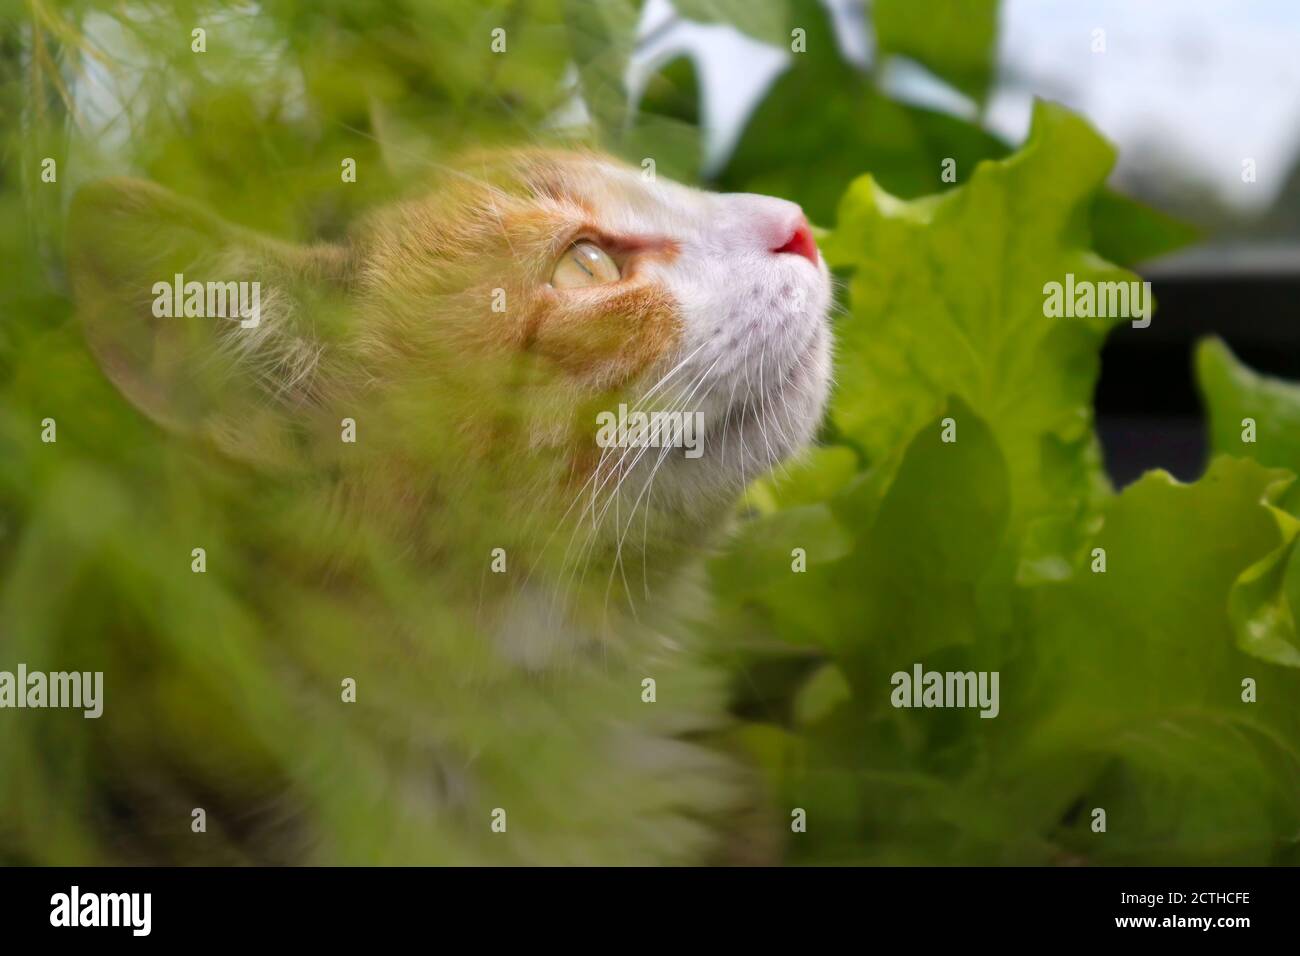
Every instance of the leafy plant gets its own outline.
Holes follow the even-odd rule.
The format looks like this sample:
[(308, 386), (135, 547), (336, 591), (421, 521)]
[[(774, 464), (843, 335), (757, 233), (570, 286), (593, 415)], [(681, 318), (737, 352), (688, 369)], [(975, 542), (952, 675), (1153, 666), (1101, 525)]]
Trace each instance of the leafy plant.
[[(1114, 152), (1081, 118), (1040, 103), (1029, 140), (1015, 152), (976, 121), (995, 72), (996, 3), (944, 3), (945, 17), (906, 0), (873, 3), (874, 57), (864, 64), (846, 58), (819, 1), (677, 0), (682, 17), (727, 24), (788, 51), (789, 61), (718, 170), (701, 173), (699, 64), (680, 56), (655, 74), (634, 102), (623, 81), (638, 38), (632, 0), (452, 3), (267, 0), (247, 15), (206, 4), (28, 3), (0, 46), (4, 171), (0, 189), (0, 257), (8, 264), (0, 309), (0, 646), (9, 661), (119, 663), (139, 675), (140, 718), (99, 738), (79, 723), (0, 736), (0, 851), (9, 860), (99, 861), (110, 856), (91, 831), (107, 783), (102, 752), (131, 765), (179, 759), (192, 780), (237, 802), (291, 789), (314, 810), (329, 860), (478, 860), (483, 848), (374, 772), (384, 760), (418, 758), (422, 736), (447, 733), (420, 705), (433, 689), (454, 707), (484, 693), (500, 703), (501, 723), (462, 728), (488, 779), (541, 818), (576, 795), (534, 788), (528, 769), (601, 766), (600, 793), (632, 817), (704, 782), (661, 776), (651, 781), (558, 742), (587, 713), (629, 713), (642, 705), (624, 693), (631, 671), (571, 672), (523, 691), (438, 614), (440, 594), (372, 541), (354, 555), (390, 608), (424, 623), (422, 653), (405, 657), (387, 643), (359, 662), (352, 639), (374, 627), (366, 608), (287, 585), (273, 566), (235, 566), (178, 584), (174, 559), (199, 535), (215, 550), (280, 550), (289, 565), (335, 553), (319, 513), (289, 486), (268, 490), (220, 464), (164, 441), (112, 393), (85, 353), (62, 274), (61, 214), (77, 185), (126, 168), (208, 203), (236, 222), (292, 240), (336, 235), (373, 205), (399, 197), (453, 152), (518, 139), (592, 143), (680, 178), (792, 198), (829, 231), (822, 252), (846, 281), (846, 313), (836, 320), (838, 386), (821, 448), (751, 489), (734, 540), (708, 564), (716, 613), (706, 625), (743, 718), (733, 735), (769, 778), (775, 807), (807, 810), (808, 829), (786, 841), (793, 862), (946, 863), (1300, 863), (1300, 646), (1293, 616), (1300, 598), (1300, 391), (1245, 370), (1219, 343), (1203, 345), (1197, 360), (1217, 457), (1202, 480), (1186, 486), (1157, 471), (1117, 494), (1101, 470), (1090, 402), (1109, 321), (1045, 317), (1042, 286), (1068, 273), (1095, 281), (1128, 281), (1126, 267), (1191, 240), (1188, 228), (1104, 187)], [(894, 708), (890, 678), (919, 664), (930, 670), (998, 672), (1000, 710)], [(284, 654), (322, 681), (346, 661), (386, 703), (366, 728), (345, 727), (311, 686), (286, 695), (270, 675)], [(964, 118), (901, 102), (886, 82), (886, 65), (901, 56), (949, 83), (973, 106)], [(547, 833), (555, 859), (609, 861), (620, 848), (615, 816), (584, 815), (574, 840)], [(708, 713), (721, 695), (712, 675), (689, 664), (675, 674), (683, 712)], [(639, 832), (632, 855), (670, 843), (687, 860), (702, 828), (688, 820), (670, 834)], [(76, 422), (49, 456), (31, 427), (45, 416)], [(188, 56), (185, 37), (197, 22), (209, 27), (210, 56)], [(159, 781), (142, 816), (182, 800)], [(342, 191), (336, 157), (352, 157), (364, 174)], [(58, 182), (38, 182), (43, 158), (58, 158)], [(509, 55), (493, 53), (488, 34), (505, 26)], [(214, 859), (245, 861), (214, 838)]]
[[(1293, 861), (1300, 814), (1300, 676), (1293, 621), (1295, 517), (1284, 506), (1294, 473), (1265, 465), (1295, 464), (1295, 449), (1274, 425), (1261, 463), (1221, 456), (1197, 484), (1183, 485), (1156, 471), (1116, 496), (1101, 473), (1089, 404), (1107, 321), (1044, 317), (1043, 282), (1070, 272), (1101, 282), (1133, 278), (1090, 252), (1086, 213), (1114, 156), (1081, 119), (1040, 104), (1026, 147), (1007, 160), (982, 164), (967, 183), (941, 196), (901, 202), (866, 176), (850, 186), (825, 249), (829, 260), (850, 270), (849, 313), (839, 327), (840, 381), (832, 412), (836, 445), (755, 496), (760, 511), (743, 530), (738, 551), (713, 562), (715, 586), (734, 610), (729, 626), (748, 667), (795, 658), (788, 714), (759, 721), (744, 732), (787, 804), (807, 810), (809, 831), (790, 842), (796, 858), (821, 862), (1047, 863), (1074, 860), (1117, 863), (1257, 863)], [(901, 710), (890, 704), (891, 676), (919, 665), (932, 670), (999, 673), (1002, 710), (990, 721), (974, 710)], [(1209, 345), (1202, 352), (1220, 450), (1241, 452), (1220, 421), (1252, 408), (1276, 424), (1292, 420), (1297, 404), (1295, 388), (1261, 382)], [(791, 574), (789, 554), (796, 547), (807, 551), (807, 572)], [(757, 548), (772, 563), (764, 575), (750, 567)], [(1106, 811), (1106, 835), (1092, 831), (1095, 810)]]

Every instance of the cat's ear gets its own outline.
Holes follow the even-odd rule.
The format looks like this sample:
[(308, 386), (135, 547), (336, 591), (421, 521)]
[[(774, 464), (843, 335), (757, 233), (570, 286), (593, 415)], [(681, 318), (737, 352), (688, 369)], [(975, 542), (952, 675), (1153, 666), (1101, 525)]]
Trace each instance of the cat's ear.
[(205, 208), (156, 185), (133, 179), (108, 179), (82, 188), (72, 202), (67, 237), (70, 272), (86, 339), (105, 373), (127, 398), (156, 421), (176, 430), (208, 432), (227, 448), (255, 443), (297, 412), (326, 402), (332, 363), (341, 337), (351, 281), (351, 257), (346, 246), (299, 246), (277, 242), (228, 223)]

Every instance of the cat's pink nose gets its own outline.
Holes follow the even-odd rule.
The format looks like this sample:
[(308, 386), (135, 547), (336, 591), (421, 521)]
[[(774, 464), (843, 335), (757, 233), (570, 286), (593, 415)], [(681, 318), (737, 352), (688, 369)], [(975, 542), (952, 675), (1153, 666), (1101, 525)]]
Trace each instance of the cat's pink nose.
[(790, 253), (801, 256), (807, 259), (815, 266), (818, 262), (818, 252), (809, 223), (805, 217), (800, 216), (789, 235), (781, 245), (774, 247), (771, 251), (778, 254), (785, 253)]

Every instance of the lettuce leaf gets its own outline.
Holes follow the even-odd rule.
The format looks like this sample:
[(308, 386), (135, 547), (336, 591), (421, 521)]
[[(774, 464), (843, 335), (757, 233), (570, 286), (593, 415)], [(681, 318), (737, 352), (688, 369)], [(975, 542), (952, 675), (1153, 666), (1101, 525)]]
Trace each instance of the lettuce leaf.
[(1050, 282), (1128, 282), (1136, 278), (1089, 251), (1088, 208), (1114, 162), (1114, 151), (1080, 119), (1057, 107), (1039, 104), (1026, 148), (1006, 161), (982, 163), (965, 186), (940, 196), (905, 204), (881, 190), (869, 175), (854, 182), (841, 203), (840, 224), (824, 247), (829, 262), (853, 270), (849, 288), (853, 319), (839, 331), (841, 388), (832, 411), (837, 427), (861, 445), (870, 460), (884, 455), (934, 415), (949, 395), (957, 395), (992, 428), (1011, 475), (1011, 531), (1021, 542), (1019, 574), (1027, 580), (1067, 576), (1078, 561), (1077, 541), (1068, 529), (1081, 523), (1104, 488), (1097, 443), (1092, 433), (1091, 397), (1098, 373), (1100, 344), (1115, 319), (1046, 317), (1044, 286)]
[[(829, 261), (848, 272), (849, 313), (838, 321), (838, 378), (828, 442), (789, 476), (754, 488), (736, 550), (718, 556), (710, 566), (742, 678), (759, 673), (770, 692), (771, 661), (784, 660), (788, 687), (739, 735), (766, 771), (782, 805), (807, 811), (807, 830), (788, 839), (795, 860), (820, 863), (1098, 864), (1293, 863), (1300, 859), (1300, 681), (1291, 611), (1296, 531), (1292, 465), (1279, 428), (1269, 459), (1218, 456), (1202, 480), (1186, 485), (1155, 471), (1116, 495), (1101, 470), (1090, 409), (1101, 345), (1112, 320), (1044, 316), (1044, 282), (1061, 280), (1128, 281), (1135, 278), (1092, 252), (1088, 223), (1114, 153), (1083, 121), (1054, 106), (1039, 105), (1029, 142), (1015, 157), (980, 165), (968, 182), (940, 196), (901, 201), (864, 176), (843, 196), (838, 227), (822, 245)], [(895, 707), (894, 676), (919, 666), (928, 671), (998, 674), (997, 707)], [(1240, 372), (1215, 379), (1220, 409), (1263, 403)], [(806, 568), (791, 569), (790, 550), (808, 549)]]

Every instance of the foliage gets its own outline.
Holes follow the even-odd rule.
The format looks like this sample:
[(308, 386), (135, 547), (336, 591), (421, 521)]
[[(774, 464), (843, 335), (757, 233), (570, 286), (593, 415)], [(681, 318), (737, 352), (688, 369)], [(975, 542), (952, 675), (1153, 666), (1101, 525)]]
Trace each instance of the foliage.
[[(822, 251), (847, 281), (846, 314), (837, 320), (838, 385), (822, 447), (751, 489), (733, 541), (708, 564), (715, 611), (707, 632), (744, 718), (733, 737), (767, 774), (776, 808), (805, 807), (809, 830), (786, 841), (791, 861), (897, 863), (1296, 863), (1300, 812), (1300, 642), (1297, 638), (1300, 398), (1294, 387), (1259, 379), (1213, 343), (1197, 356), (1217, 457), (1201, 481), (1186, 486), (1157, 471), (1117, 494), (1102, 474), (1090, 408), (1107, 321), (1043, 317), (1042, 285), (1067, 273), (1101, 282), (1131, 277), (1121, 268), (1188, 241), (1186, 228), (1104, 188), (1114, 151), (1078, 117), (1040, 103), (1029, 140), (1015, 152), (970, 120), (899, 102), (881, 83), (885, 58), (908, 56), (980, 104), (993, 74), (995, 4), (947, 4), (979, 15), (919, 20), (916, 3), (876, 4), (877, 61), (869, 68), (844, 59), (817, 0), (771, 4), (679, 0), (681, 13), (782, 44), (797, 25), (808, 40), (749, 119), (734, 151), (706, 183), (791, 197), (831, 230)], [(178, 583), (173, 563), (200, 536), (214, 551), (316, 562), (338, 545), (296, 485), (266, 484), (160, 436), (114, 394), (85, 354), (62, 273), (61, 214), (78, 184), (125, 169), (207, 202), (233, 221), (290, 240), (335, 236), (373, 205), (406, 194), (431, 167), (462, 149), (518, 139), (593, 143), (685, 179), (701, 177), (697, 65), (680, 58), (662, 68), (634, 104), (621, 81), (635, 43), (636, 5), (628, 2), (369, 3), (277, 0), (220, 14), (202, 3), (30, 2), (0, 48), (5, 173), (0, 195), (0, 260), (6, 262), (0, 328), (0, 666), (119, 663), (138, 672), (139, 723), (87, 728), (80, 719), (0, 736), (0, 857), (22, 861), (99, 861), (112, 855), (92, 834), (108, 752), (120, 767), (180, 760), (191, 780), (229, 799), (259, 802), (286, 787), (312, 807), (325, 839), (321, 860), (475, 862), (487, 851), (451, 820), (421, 818), (420, 755), (431, 739), (464, 747), (496, 792), (543, 820), (581, 795), (532, 787), (603, 759), (571, 741), (584, 713), (632, 713), (621, 688), (636, 675), (592, 667), (529, 683), (514, 681), (439, 613), (441, 595), (374, 540), (351, 556), (400, 622), (417, 622), (415, 647), (376, 635), (372, 609), (301, 590), (277, 563), (241, 565)], [(694, 777), (635, 776), (614, 760), (597, 779), (607, 805), (535, 850), (572, 863), (651, 858), (650, 844), (694, 847), (695, 822), (621, 843), (610, 822), (670, 804), (684, 787), (714, 798)], [(1000, 715), (891, 707), (891, 675), (919, 663), (932, 670), (1000, 673)], [(366, 727), (347, 727), (324, 702), (342, 666), (383, 691)], [(687, 725), (721, 695), (712, 671), (676, 664), (679, 709), (662, 720)], [(488, 699), (494, 719), (452, 730), (419, 705), (431, 695), (464, 712)], [(138, 816), (156, 818), (182, 798), (159, 783)], [(34, 428), (47, 415), (67, 423), (53, 457)], [(187, 54), (194, 23), (209, 24), (209, 58)], [(335, 189), (343, 155), (365, 170), (353, 189)], [(59, 183), (39, 185), (41, 157), (59, 159)], [(511, 52), (493, 56), (487, 34), (505, 24)], [(289, 658), (304, 676), (290, 691), (275, 680)], [(409, 778), (376, 775), (381, 760), (412, 768)], [(1257, 442), (1240, 441), (1240, 419), (1258, 419)], [(168, 858), (177, 837), (161, 831), (154, 848)], [(806, 550), (808, 571), (791, 573), (793, 548)], [(579, 102), (591, 123), (558, 122)], [(1107, 833), (1093, 833), (1094, 808), (1106, 809)], [(244, 861), (215, 839), (214, 860)], [(91, 80), (107, 89), (105, 102), (85, 98)], [(1257, 702), (1242, 702), (1243, 679), (1255, 681)], [(956, 182), (940, 178), (944, 159), (956, 160)]]
[[(966, 184), (941, 196), (907, 203), (885, 193), (868, 175), (853, 184), (842, 201), (837, 229), (824, 244), (828, 259), (851, 269), (848, 316), (840, 327), (840, 384), (832, 410), (836, 440), (862, 457), (859, 473), (845, 476), (841, 457), (824, 448), (805, 472), (774, 480), (771, 501), (813, 484), (821, 495), (751, 518), (741, 542), (796, 542), (808, 551), (808, 573), (752, 575), (745, 557), (725, 556), (713, 564), (717, 587), (740, 610), (730, 624), (751, 646), (753, 667), (782, 642), (813, 653), (822, 666), (789, 690), (795, 714), (808, 713), (831, 667), (850, 692), (804, 727), (795, 721), (759, 747), (787, 804), (807, 808), (810, 830), (792, 846), (803, 860), (876, 863), (1279, 862), (1290, 859), (1299, 811), (1300, 686), (1287, 566), (1297, 523), (1281, 506), (1292, 473), (1224, 456), (1193, 486), (1156, 472), (1115, 496), (1101, 474), (1089, 404), (1107, 321), (1043, 318), (1043, 282), (1070, 272), (1104, 282), (1131, 278), (1091, 253), (1084, 211), (1114, 159), (1109, 149), (1079, 118), (1041, 105), (1026, 147), (1010, 159), (981, 166)], [(918, 663), (936, 671), (998, 671), (1003, 702), (997, 719), (983, 721), (976, 711), (896, 709), (889, 704), (890, 676)], [(1249, 406), (1276, 423), (1294, 414), (1295, 392), (1216, 365), (1209, 384), (1215, 420)], [(1264, 463), (1289, 465), (1279, 430)], [(1090, 832), (1094, 807), (1108, 812), (1106, 835)], [(1242, 679), (1258, 683), (1258, 703), (1242, 703)], [(947, 417), (955, 423), (955, 442), (941, 440)]]

